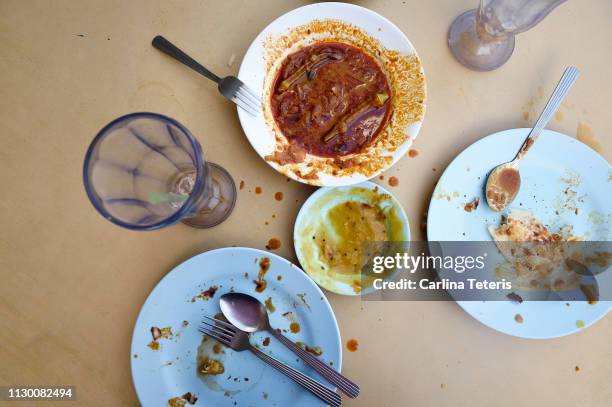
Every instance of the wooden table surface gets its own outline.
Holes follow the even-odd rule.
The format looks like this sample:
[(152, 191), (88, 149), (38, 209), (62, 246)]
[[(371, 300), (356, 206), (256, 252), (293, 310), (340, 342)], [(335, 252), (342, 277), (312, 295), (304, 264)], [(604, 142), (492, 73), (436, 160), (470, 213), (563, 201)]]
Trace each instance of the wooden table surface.
[[(137, 313), (152, 288), (174, 265), (204, 250), (234, 245), (262, 248), (272, 236), (283, 242), (277, 253), (296, 262), (290, 236), (296, 213), (313, 188), (287, 181), (258, 157), (242, 133), (234, 107), (218, 95), (214, 85), (161, 55), (148, 44), (154, 35), (163, 33), (219, 74), (235, 74), (245, 51), (256, 34), (278, 16), (307, 2), (291, 0), (249, 1), (85, 1), (3, 0), (0, 4), (0, 178), (3, 191), (0, 201), (0, 385), (75, 385), (80, 405), (138, 405), (130, 374), (130, 340)], [(420, 155), (403, 159), (384, 175), (399, 177), (400, 185), (391, 189), (407, 210), (413, 237), (423, 239), (419, 226), (437, 177), (454, 156), (476, 140), (498, 130), (531, 125), (567, 64), (579, 66), (583, 74), (549, 127), (575, 137), (580, 123), (582, 136), (590, 130), (604, 157), (612, 157), (612, 123), (610, 112), (612, 49), (612, 3), (606, 0), (568, 1), (533, 29), (518, 36), (515, 53), (506, 65), (490, 73), (469, 72), (454, 61), (445, 44), (447, 28), (457, 14), (476, 5), (477, 0), (401, 1), (355, 1), (389, 18), (410, 38), (422, 58), (428, 81), (428, 105), (423, 127), (414, 145)], [(519, 405), (612, 406), (612, 317), (605, 318), (592, 327), (569, 337), (543, 341), (524, 340), (500, 334), (478, 323), (452, 302), (363, 303), (359, 299), (327, 294), (340, 324), (343, 339), (356, 338), (361, 345), (356, 353), (344, 352), (344, 372), (362, 385), (362, 396), (345, 404), (351, 406), (515, 406)], [(157, 111), (178, 119), (197, 136), (208, 158), (227, 167), (237, 182), (244, 181), (234, 213), (224, 224), (207, 231), (179, 225), (155, 232), (135, 232), (121, 229), (102, 218), (87, 200), (81, 177), (83, 154), (96, 132), (110, 120), (127, 112)], [(278, 190), (286, 196), (281, 203), (273, 198)], [(261, 196), (254, 193), (255, 185), (264, 188)], [(237, 61), (228, 67), (232, 53)]]

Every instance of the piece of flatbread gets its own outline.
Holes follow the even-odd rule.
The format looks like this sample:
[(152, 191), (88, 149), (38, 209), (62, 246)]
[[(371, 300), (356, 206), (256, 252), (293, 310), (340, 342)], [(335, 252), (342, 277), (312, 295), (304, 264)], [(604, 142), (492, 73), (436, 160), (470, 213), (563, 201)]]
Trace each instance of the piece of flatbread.
[(558, 233), (551, 233), (534, 215), (527, 211), (514, 209), (509, 212), (507, 216), (502, 217), (502, 223), (498, 226), (491, 225), (488, 229), (496, 244), (508, 263), (497, 266), (496, 275), (498, 279), (504, 278), (512, 283), (514, 288), (526, 290), (530, 289), (559, 291), (572, 290), (578, 287), (580, 282), (580, 276), (572, 268), (567, 265), (567, 242), (578, 240), (571, 232), (571, 227), (565, 227)]

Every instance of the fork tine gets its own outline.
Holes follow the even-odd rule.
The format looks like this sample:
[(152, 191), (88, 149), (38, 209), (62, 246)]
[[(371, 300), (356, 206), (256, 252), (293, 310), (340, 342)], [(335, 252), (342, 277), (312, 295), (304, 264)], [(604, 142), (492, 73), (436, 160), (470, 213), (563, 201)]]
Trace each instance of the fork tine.
[(218, 341), (227, 346), (231, 345), (230, 344), (230, 341), (224, 338), (219, 336), (212, 332), (207, 330), (200, 327), (198, 330), (203, 334), (208, 336)]
[(205, 330), (210, 333), (215, 335), (217, 337), (221, 338), (225, 341), (230, 342), (233, 338), (234, 337), (223, 332), (209, 327), (200, 325), (199, 329), (204, 330)]
[(252, 101), (257, 105), (261, 105), (261, 100), (255, 95), (253, 91), (252, 91), (245, 85), (240, 85), (237, 91), (243, 93), (248, 99)]
[(227, 322), (223, 321), (222, 320), (206, 316), (203, 317), (206, 318), (218, 324), (230, 329), (231, 330), (235, 332), (237, 329), (235, 326)]
[(246, 84), (242, 83), (242, 86), (247, 92), (248, 93), (260, 103), (261, 103), (261, 99), (259, 95), (255, 93), (252, 89), (247, 86)]
[(235, 332), (223, 327), (218, 326), (204, 320), (202, 320), (201, 323), (206, 325), (214, 330), (219, 331), (231, 337), (234, 336)]
[(243, 110), (252, 116), (257, 116), (257, 112), (252, 110), (247, 104), (235, 96), (230, 98), (230, 100)]
[(255, 102), (251, 101), (239, 88), (233, 96), (242, 102), (249, 107), (249, 109), (253, 112), (259, 112), (260, 109)]

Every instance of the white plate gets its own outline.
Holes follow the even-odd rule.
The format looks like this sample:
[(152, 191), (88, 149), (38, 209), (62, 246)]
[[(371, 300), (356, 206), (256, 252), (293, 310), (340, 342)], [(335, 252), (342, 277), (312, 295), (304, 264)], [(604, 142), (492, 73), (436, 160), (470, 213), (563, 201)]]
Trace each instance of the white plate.
[[(612, 215), (610, 203), (612, 199), (612, 171), (610, 165), (598, 154), (577, 140), (556, 132), (544, 130), (537, 141), (523, 159), (520, 168), (522, 183), (519, 193), (511, 206), (532, 212), (540, 221), (554, 229), (570, 224), (574, 226), (574, 234), (589, 240), (612, 241)], [(501, 215), (489, 209), (483, 194), (483, 188), (488, 172), (497, 165), (511, 160), (519, 149), (530, 129), (512, 129), (493, 134), (474, 143), (457, 156), (444, 172), (435, 188), (428, 212), (427, 235), (429, 241), (492, 241), (486, 226), (491, 224), (499, 225)], [(563, 302), (543, 302), (525, 301), (521, 305), (507, 302), (458, 301), (459, 305), (471, 315), (484, 324), (503, 333), (526, 338), (550, 338), (571, 334), (594, 323), (607, 314), (612, 305), (611, 301), (601, 301), (592, 306), (584, 302), (572, 302), (569, 307)], [(462, 206), (476, 197), (482, 201), (477, 210), (467, 213)], [(514, 320), (515, 314), (519, 314), (525, 319), (521, 325)], [(580, 208), (577, 215), (574, 210), (575, 205)], [(571, 204), (563, 205), (569, 198)]]
[[(131, 364), (133, 381), (140, 403), (145, 407), (167, 405), (168, 399), (190, 392), (200, 399), (196, 405), (218, 406), (222, 405), (279, 406), (312, 406), (325, 405), (319, 399), (247, 351), (235, 352), (227, 348), (220, 357), (225, 367), (225, 374), (210, 377), (206, 383), (198, 377), (196, 355), (203, 336), (196, 330), (203, 315), (213, 316), (220, 311), (218, 297), (233, 288), (237, 292), (245, 292), (263, 300), (271, 296), (277, 311), (270, 314), (271, 326), (287, 330), (291, 322), (281, 314), (291, 311), (302, 330), (297, 334), (288, 333), (288, 338), (313, 346), (320, 346), (323, 352), (321, 358), (339, 370), (341, 366), (341, 344), (338, 326), (332, 310), (323, 293), (302, 270), (281, 257), (261, 250), (246, 248), (223, 248), (202, 253), (177, 266), (161, 280), (148, 297), (139, 314), (134, 330), (131, 349)], [(280, 343), (271, 338), (269, 346), (263, 346), (262, 342), (269, 334), (257, 333), (250, 339), (253, 344), (258, 343), (262, 349), (288, 364), (321, 381), (320, 377)], [(263, 293), (256, 293), (254, 288), (259, 269), (258, 260), (264, 257), (270, 258), (270, 268), (266, 275), (267, 287)], [(158, 339), (161, 349), (156, 352), (147, 346), (152, 340), (151, 330), (153, 326), (161, 328), (171, 326), (175, 335), (170, 339)], [(207, 301), (200, 298), (193, 298), (212, 285), (220, 287), (213, 298)], [(190, 322), (185, 328), (183, 321)], [(283, 280), (276, 280), (279, 274)]]
[[(379, 41), (384, 48), (396, 51), (403, 55), (416, 54), (416, 50), (405, 35), (392, 23), (384, 17), (368, 9), (351, 4), (331, 2), (327, 3), (318, 3), (301, 7), (286, 13), (269, 24), (254, 40), (247, 51), (241, 64), (238, 76), (247, 86), (259, 93), (263, 91), (266, 78), (265, 59), (266, 55), (265, 40), (270, 36), (275, 38), (286, 33), (293, 28), (317, 20), (333, 19), (345, 21), (358, 27), (372, 37)], [(319, 186), (338, 186), (355, 184), (372, 178), (389, 168), (405, 155), (419, 131), (422, 122), (418, 121), (405, 128), (405, 133), (410, 136), (393, 152), (386, 151), (383, 155), (388, 155), (393, 158), (385, 167), (367, 177), (359, 173), (344, 176), (319, 173), (319, 179), (313, 180), (302, 178), (290, 171), (284, 171), (282, 167), (275, 162), (265, 161), (278, 171), (297, 181)], [(273, 132), (266, 123), (263, 115), (253, 117), (238, 108), (238, 114), (243, 129), (249, 141), (258, 154), (263, 158), (274, 151), (276, 143)]]
[[(325, 273), (305, 267), (308, 263), (303, 252), (304, 245), (312, 243), (308, 238), (302, 239), (304, 228), (314, 222), (324, 222), (324, 220), (316, 215), (327, 213), (325, 211), (349, 200), (357, 200), (366, 203), (372, 203), (367, 200), (350, 193), (352, 189), (361, 188), (372, 190), (376, 189), (379, 193), (388, 195), (390, 198), (380, 203), (382, 210), (392, 207), (396, 210), (397, 216), (403, 227), (399, 233), (403, 236), (400, 240), (408, 242), (410, 238), (410, 231), (408, 219), (403, 208), (400, 203), (389, 191), (373, 182), (367, 181), (356, 185), (340, 187), (326, 187), (318, 189), (304, 202), (297, 216), (294, 227), (294, 248), (301, 265), (314, 281), (322, 287), (334, 293), (345, 295), (355, 295), (366, 294), (372, 291), (372, 287), (365, 287), (361, 293), (356, 292), (350, 283), (334, 278), (334, 274), (329, 271)], [(337, 194), (320, 209), (314, 206), (331, 193)], [(317, 212), (313, 213), (313, 206)]]

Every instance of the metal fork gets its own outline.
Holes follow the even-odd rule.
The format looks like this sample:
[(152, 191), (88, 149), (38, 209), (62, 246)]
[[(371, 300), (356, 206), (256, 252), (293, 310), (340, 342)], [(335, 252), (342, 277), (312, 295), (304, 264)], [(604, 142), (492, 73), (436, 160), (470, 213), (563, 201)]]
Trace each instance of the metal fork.
[(258, 115), (261, 110), (261, 101), (259, 96), (235, 76), (229, 76), (222, 78), (216, 75), (200, 64), (162, 36), (158, 35), (152, 41), (152, 46), (161, 51), (194, 70), (209, 79), (217, 83), (219, 92), (252, 116)]
[(240, 330), (231, 324), (217, 319), (206, 316), (199, 328), (200, 332), (214, 339), (236, 351), (240, 351), (249, 350), (258, 357), (278, 370), (286, 375), (297, 383), (310, 391), (326, 403), (334, 407), (339, 407), (342, 403), (341, 397), (336, 393), (319, 382), (285, 364), (263, 352), (250, 344), (248, 333)]

